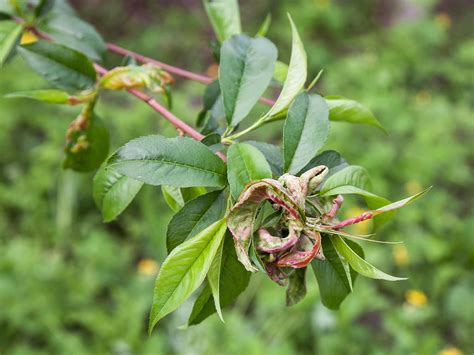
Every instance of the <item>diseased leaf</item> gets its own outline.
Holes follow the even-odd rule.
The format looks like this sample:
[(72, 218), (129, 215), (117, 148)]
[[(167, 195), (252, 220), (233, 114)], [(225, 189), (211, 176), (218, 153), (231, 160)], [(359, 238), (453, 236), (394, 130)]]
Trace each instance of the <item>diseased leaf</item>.
[(297, 96), (290, 108), (285, 122), (283, 136), (284, 168), (285, 172), (295, 175), (304, 167), (305, 167), (321, 148), (325, 144), (329, 131), (328, 108), (323, 98), (317, 95), (310, 95), (305, 92), (303, 92)]
[(170, 252), (176, 247), (188, 239), (194, 236), (207, 227), (222, 217), (225, 211), (225, 201), (222, 191), (214, 191), (191, 200), (184, 205), (184, 207), (175, 214), (168, 225), (166, 242), (168, 252)]
[(143, 184), (144, 183), (128, 177), (119, 173), (112, 168), (103, 166), (95, 175), (93, 181), (93, 196), (97, 206), (101, 211), (104, 222), (109, 222), (113, 220), (125, 210), (140, 190)]
[(99, 168), (108, 155), (109, 147), (109, 133), (107, 128), (99, 117), (93, 113), (89, 114), (84, 110), (69, 126), (66, 136), (66, 145), (65, 150), (66, 156), (63, 165), (64, 169), (70, 169), (81, 172), (88, 172)]
[(279, 176), (283, 175), (283, 159), (280, 147), (270, 144), (264, 142), (254, 141), (245, 141), (246, 144), (249, 144), (257, 148), (262, 153), (269, 164), (274, 175)]
[[(338, 254), (329, 237), (323, 235), (322, 242), (322, 248), (326, 260), (322, 260), (314, 259), (311, 264), (318, 283), (322, 303), (330, 309), (338, 310), (342, 302), (351, 291), (357, 274), (348, 270), (350, 270), (346, 260)], [(359, 256), (363, 258), (363, 251), (357, 244), (353, 243), (354, 249)]]
[[(238, 260), (235, 250), (232, 236), (228, 232), (224, 239), (224, 243), (219, 283), (220, 297), (220, 304), (222, 308), (230, 306), (235, 300), (246, 288), (250, 279), (250, 275)], [(199, 323), (217, 311), (213, 300), (209, 284), (208, 282), (196, 300), (187, 325), (194, 325)]]
[(305, 278), (306, 272), (306, 268), (301, 268), (299, 269), (295, 269), (293, 273), (289, 276), (289, 284), (286, 293), (286, 305), (291, 306), (296, 304), (302, 300), (305, 296), (307, 291)]
[(90, 60), (83, 54), (77, 51), (58, 44), (54, 44), (46, 41), (39, 41), (37, 42), (19, 47), (19, 51), (22, 56), (35, 71), (42, 76), (53, 85), (58, 88), (73, 92), (86, 90), (94, 86), (96, 78), (96, 73)]
[(243, 143), (234, 143), (228, 150), (227, 156), (228, 158), (228, 179), (232, 195), (236, 200), (241, 192), (248, 183), (266, 178), (271, 178), (272, 174), (271, 169), (263, 154), (256, 148), (251, 145)]
[(329, 108), (329, 119), (332, 121), (343, 121), (358, 124), (364, 124), (371, 125), (380, 129), (385, 132), (387, 132), (369, 109), (356, 101), (339, 96), (327, 96), (325, 98)]
[(159, 320), (179, 307), (199, 286), (203, 282), (210, 267), (212, 261), (221, 243), (226, 231), (226, 221), (223, 219), (216, 222), (192, 238), (175, 248), (169, 255), (163, 263), (158, 274), (155, 286), (153, 304), (150, 315), (149, 328), (150, 334)]
[(254, 39), (244, 35), (234, 35), (223, 43), (221, 50), (221, 59), (219, 73), (219, 79), (228, 125), (234, 127), (246, 117), (270, 83), (274, 71), (274, 67), (277, 57), (277, 50), (274, 44), (265, 38), (259, 37)]
[(392, 276), (385, 273), (379, 270), (372, 265), (367, 262), (362, 258), (353, 250), (349, 247), (347, 243), (341, 237), (337, 236), (332, 236), (331, 240), (334, 246), (338, 253), (344, 257), (352, 268), (357, 272), (366, 277), (376, 279), (381, 279), (389, 281), (393, 281), (406, 280), (406, 278), (401, 278)]
[(55, 42), (76, 50), (88, 56), (91, 60), (101, 62), (104, 58), (106, 51), (106, 46), (104, 40), (92, 25), (79, 19), (78, 17), (62, 13), (55, 16), (50, 16), (46, 25), (46, 32), (52, 37)]
[(264, 115), (270, 119), (270, 118), (277, 115), (286, 109), (304, 86), (307, 76), (307, 59), (305, 50), (295, 25), (290, 15), (288, 15), (292, 30), (292, 49), (288, 71), (284, 85), (280, 94), (272, 108)]
[(35, 16), (37, 17), (41, 17), (45, 15), (52, 10), (55, 4), (55, 0), (39, 0), (38, 4), (35, 9)]
[(241, 26), (240, 15), (238, 1), (236, 0), (203, 0), (204, 6), (217, 38), (221, 43), (233, 35), (242, 33)]
[(75, 95), (71, 95), (64, 91), (52, 89), (50, 90), (41, 90), (27, 91), (12, 93), (5, 95), (5, 97), (10, 98), (23, 98), (32, 99), (48, 103), (59, 104), (76, 105), (89, 102), (93, 99), (95, 95), (91, 92), (86, 92)]
[(18, 24), (13, 21), (5, 21), (0, 23), (0, 69), (10, 57), (14, 51), (15, 47), (19, 42), (23, 28), (22, 25)]
[(158, 135), (151, 135), (134, 139), (122, 147), (108, 160), (108, 164), (123, 174), (152, 185), (171, 185), (177, 187), (205, 186), (214, 187), (224, 187), (226, 183), (226, 167), (222, 160), (215, 155), (202, 143), (186, 137), (168, 138)]

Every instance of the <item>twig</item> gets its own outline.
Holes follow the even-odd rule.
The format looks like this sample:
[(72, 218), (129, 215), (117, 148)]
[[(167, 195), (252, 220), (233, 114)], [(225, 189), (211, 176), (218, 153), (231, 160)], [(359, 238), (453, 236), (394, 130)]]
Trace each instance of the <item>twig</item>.
[(332, 219), (336, 216), (337, 212), (341, 206), (344, 200), (343, 196), (342, 195), (338, 195), (333, 201), (331, 209), (326, 215), (327, 219)]

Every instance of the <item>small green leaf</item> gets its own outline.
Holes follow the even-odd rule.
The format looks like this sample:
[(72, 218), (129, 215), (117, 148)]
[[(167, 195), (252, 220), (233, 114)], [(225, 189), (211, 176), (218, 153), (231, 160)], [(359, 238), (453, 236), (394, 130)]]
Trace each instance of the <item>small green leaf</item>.
[(266, 178), (271, 178), (272, 174), (271, 169), (263, 154), (256, 148), (251, 145), (243, 143), (234, 143), (229, 149), (227, 154), (228, 160), (228, 179), (232, 195), (236, 199), (238, 198), (241, 192), (248, 183)]
[(296, 304), (302, 300), (305, 296), (307, 291), (305, 278), (306, 272), (306, 267), (304, 268), (295, 269), (289, 278), (289, 284), (286, 293), (286, 305), (291, 306)]
[(281, 176), (283, 173), (283, 159), (280, 147), (270, 144), (262, 142), (256, 141), (245, 141), (246, 144), (249, 144), (257, 148), (261, 152), (262, 152), (265, 158), (269, 164), (273, 173), (277, 176)]
[(71, 95), (64, 91), (52, 89), (50, 90), (38, 90), (18, 92), (5, 95), (6, 98), (23, 98), (32, 99), (48, 103), (56, 104), (60, 104), (75, 105), (84, 103), (88, 102), (93, 99), (95, 95), (93, 92), (89, 92), (81, 93), (77, 95)]
[(35, 16), (37, 17), (41, 17), (45, 15), (53, 9), (55, 4), (55, 0), (39, 0), (38, 4), (35, 9)]
[(310, 95), (305, 92), (301, 92), (297, 97), (289, 109), (287, 118), (285, 122), (283, 136), (284, 170), (294, 175), (307, 165), (325, 143), (329, 132), (328, 108), (323, 98), (317, 95)]
[(269, 29), (270, 25), (272, 21), (272, 17), (270, 13), (268, 13), (263, 22), (258, 30), (256, 34), (256, 36), (260, 36), (262, 37), (266, 36), (267, 33)]
[(377, 215), (398, 209), (403, 207), (413, 202), (417, 199), (421, 197), (429, 191), (432, 187), (430, 187), (410, 197), (404, 199), (384, 206), (376, 209), (371, 212), (375, 215)]
[(176, 247), (188, 239), (192, 237), (222, 217), (225, 210), (225, 201), (222, 191), (214, 191), (191, 200), (185, 204), (183, 208), (178, 211), (172, 218), (168, 225), (166, 242), (168, 252), (170, 252)]
[(225, 234), (226, 228), (226, 221), (223, 219), (216, 222), (192, 238), (177, 247), (171, 252), (162, 265), (156, 281), (154, 295), (153, 304), (150, 315), (149, 328), (150, 334), (159, 320), (179, 307), (199, 286), (203, 282)]
[(21, 25), (13, 21), (5, 21), (0, 24), (0, 69), (10, 57), (14, 51), (15, 47), (19, 42), (23, 28)]
[(106, 46), (104, 41), (100, 34), (96, 31), (94, 27), (88, 23), (83, 21), (77, 17), (65, 14), (59, 14), (50, 18), (46, 25), (46, 32), (53, 38), (55, 42), (76, 50), (88, 56), (91, 60), (101, 62), (103, 59), (106, 52)]
[[(246, 271), (242, 264), (238, 261), (232, 237), (228, 232), (224, 238), (224, 243), (222, 256), (219, 282), (220, 304), (222, 308), (226, 307), (232, 304), (235, 300), (246, 288), (250, 279), (250, 273)], [(211, 289), (208, 282), (196, 300), (187, 325), (194, 325), (199, 323), (217, 311), (213, 299)]]
[(305, 50), (295, 25), (290, 15), (288, 15), (292, 30), (292, 49), (288, 71), (284, 85), (280, 94), (272, 108), (264, 115), (269, 118), (277, 115), (288, 107), (304, 86), (307, 76), (307, 59)]
[(367, 262), (362, 258), (352, 249), (348, 245), (341, 237), (337, 236), (332, 236), (331, 240), (334, 246), (338, 253), (344, 257), (352, 268), (357, 272), (366, 277), (376, 279), (381, 279), (389, 281), (393, 281), (406, 280), (406, 278), (401, 278), (392, 276), (385, 273), (379, 270), (372, 265)]
[(221, 43), (233, 35), (242, 33), (241, 26), (240, 15), (238, 1), (236, 0), (203, 0), (204, 6), (209, 19), (216, 35), (216, 36)]
[(173, 186), (167, 185), (162, 185), (161, 188), (165, 201), (171, 209), (175, 212), (179, 211), (184, 205), (188, 201), (206, 193), (206, 188), (201, 187), (178, 188)]
[(82, 91), (90, 88), (94, 86), (96, 79), (96, 73), (91, 61), (83, 54), (77, 51), (58, 44), (55, 44), (44, 41), (39, 41), (32, 44), (19, 47), (19, 52), (32, 68), (54, 86), (69, 91)]
[[(322, 303), (330, 309), (338, 310), (342, 302), (351, 291), (357, 274), (350, 269), (345, 259), (339, 255), (329, 237), (322, 236), (322, 249), (326, 260), (313, 259), (311, 264), (318, 283)], [(363, 251), (357, 244), (352, 243), (353, 248), (358, 255), (363, 258)]]
[(83, 112), (77, 119), (72, 122), (66, 135), (66, 145), (65, 149), (66, 157), (62, 166), (66, 169), (70, 169), (81, 172), (86, 172), (94, 170), (100, 167), (102, 163), (106, 158), (109, 150), (109, 133), (107, 128), (99, 117), (93, 113), (88, 116)]
[(253, 39), (245, 35), (235, 35), (224, 42), (221, 49), (221, 60), (219, 74), (219, 79), (221, 90), (223, 97), (225, 110), (229, 126), (234, 127), (245, 118), (268, 86), (272, 77), (277, 56), (277, 50), (274, 44), (267, 39), (262, 37)]
[(140, 190), (143, 184), (143, 182), (135, 180), (119, 173), (112, 168), (107, 168), (104, 166), (95, 174), (93, 181), (93, 196), (97, 206), (101, 211), (104, 222), (109, 222), (113, 220), (125, 210)]
[(205, 186), (214, 187), (224, 187), (226, 183), (226, 167), (222, 160), (215, 155), (202, 143), (186, 137), (168, 138), (158, 135), (151, 135), (134, 139), (122, 147), (108, 160), (108, 164), (123, 174), (152, 185), (171, 185), (177, 187)]
[(322, 165), (327, 166), (329, 170), (329, 172), (326, 177), (327, 178), (333, 175), (337, 172), (349, 166), (348, 165), (347, 161), (337, 152), (333, 150), (327, 150), (329, 151), (324, 151), (312, 159), (298, 174), (299, 175), (315, 167)]
[(369, 109), (356, 101), (339, 96), (327, 96), (325, 98), (329, 108), (329, 119), (332, 121), (343, 121), (358, 124), (364, 124), (371, 125), (380, 129), (385, 132), (387, 132)]

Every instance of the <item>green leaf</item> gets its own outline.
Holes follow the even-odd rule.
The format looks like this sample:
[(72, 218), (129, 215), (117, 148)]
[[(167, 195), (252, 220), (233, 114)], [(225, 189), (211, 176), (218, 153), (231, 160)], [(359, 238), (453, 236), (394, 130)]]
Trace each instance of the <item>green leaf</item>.
[(262, 152), (265, 158), (269, 164), (273, 173), (277, 176), (281, 176), (283, 173), (283, 159), (280, 147), (270, 144), (262, 142), (256, 141), (245, 141), (246, 144), (249, 144), (257, 148), (261, 152)]
[(251, 145), (243, 143), (234, 143), (228, 150), (227, 156), (228, 158), (228, 179), (232, 196), (237, 199), (244, 188), (250, 182), (272, 177), (272, 172), (270, 167), (263, 154), (256, 148)]
[(84, 54), (94, 61), (101, 63), (106, 52), (106, 46), (104, 41), (100, 34), (95, 29), (92, 25), (83, 21), (77, 17), (64, 14), (59, 14), (48, 20), (46, 27), (46, 32), (53, 38), (55, 42), (76, 50)]
[(292, 30), (292, 49), (288, 71), (284, 85), (280, 94), (272, 108), (264, 115), (269, 118), (277, 115), (286, 109), (304, 86), (307, 76), (307, 59), (305, 50), (295, 25), (290, 15), (288, 15)]
[(246, 117), (270, 83), (274, 71), (274, 67), (277, 56), (277, 50), (273, 43), (267, 39), (262, 37), (253, 39), (245, 35), (235, 35), (224, 42), (221, 49), (221, 60), (219, 74), (219, 78), (228, 124), (234, 127)]
[(226, 223), (225, 219), (221, 219), (210, 226), (192, 238), (177, 247), (171, 252), (162, 265), (156, 281), (154, 295), (153, 304), (150, 315), (149, 328), (150, 334), (159, 320), (179, 307), (199, 286), (203, 282), (224, 236), (226, 229)]
[(220, 299), (220, 286), (221, 268), (223, 256), (223, 252), (224, 240), (223, 240), (212, 262), (207, 276), (208, 284), (211, 289), (215, 307), (217, 313), (222, 322), (224, 321), (221, 308)]
[(6, 98), (23, 98), (32, 99), (48, 103), (57, 104), (62, 104), (75, 105), (88, 102), (94, 98), (94, 93), (90, 92), (85, 93), (76, 95), (71, 95), (64, 91), (52, 89), (50, 90), (39, 90), (27, 91), (12, 93), (5, 95)]
[(55, 44), (44, 41), (39, 41), (32, 44), (19, 47), (19, 52), (32, 68), (54, 86), (69, 91), (82, 91), (94, 86), (96, 79), (96, 73), (91, 61), (83, 54), (77, 51), (58, 44)]
[(112, 168), (107, 168), (104, 166), (95, 174), (93, 181), (93, 196), (97, 206), (101, 211), (104, 222), (109, 222), (113, 220), (125, 210), (140, 190), (143, 184), (144, 183), (121, 174)]
[(289, 109), (287, 118), (285, 122), (283, 136), (284, 170), (294, 175), (307, 165), (325, 143), (329, 132), (328, 108), (323, 98), (317, 95), (310, 95), (305, 92), (301, 92), (297, 97)]
[(152, 185), (171, 185), (177, 187), (205, 186), (214, 187), (224, 187), (226, 183), (226, 167), (223, 161), (211, 152), (204, 144), (187, 137), (168, 138), (158, 135), (151, 135), (134, 139), (122, 147), (108, 160), (108, 164), (123, 174)]
[(203, 0), (204, 6), (209, 19), (216, 35), (216, 36), (221, 43), (235, 34), (239, 34), (242, 32), (241, 27), (240, 15), (238, 1), (236, 0)]
[(343, 256), (354, 270), (364, 276), (375, 279), (381, 279), (389, 281), (393, 281), (406, 280), (406, 278), (401, 278), (392, 276), (385, 273), (379, 270), (372, 265), (367, 262), (362, 258), (352, 249), (348, 245), (341, 237), (337, 236), (332, 236), (331, 240), (335, 248), (339, 254)]
[(286, 305), (291, 306), (296, 304), (302, 300), (305, 296), (307, 291), (305, 278), (306, 272), (306, 267), (304, 268), (295, 269), (289, 278), (289, 284), (286, 293)]
[(337, 152), (333, 150), (327, 150), (329, 151), (324, 151), (312, 159), (298, 174), (299, 175), (317, 166), (324, 165), (328, 167), (329, 171), (326, 177), (327, 178), (333, 175), (337, 172), (349, 166), (346, 160)]
[(376, 209), (371, 212), (375, 215), (377, 215), (398, 209), (403, 207), (413, 202), (428, 192), (432, 187), (430, 187), (410, 197), (404, 199), (384, 206)]
[(13, 52), (20, 39), (23, 28), (21, 25), (13, 21), (6, 21), (1, 23), (0, 24), (0, 68), (4, 65), (8, 58), (9, 59)]
[(268, 13), (263, 22), (258, 30), (256, 34), (256, 36), (260, 36), (262, 37), (266, 36), (267, 33), (269, 29), (270, 25), (272, 21), (272, 17), (270, 13)]
[(172, 218), (168, 225), (166, 242), (168, 252), (170, 252), (175, 248), (186, 240), (191, 238), (210, 225), (221, 218), (225, 211), (225, 203), (224, 196), (222, 191), (214, 191), (191, 200), (184, 205)]
[(387, 132), (369, 109), (356, 101), (339, 96), (327, 96), (325, 98), (329, 108), (329, 119), (332, 121), (343, 121), (358, 124), (364, 124), (371, 125), (380, 129), (385, 132)]
[[(234, 246), (233, 238), (230, 234), (226, 234), (224, 241), (219, 282), (220, 304), (222, 308), (226, 307), (232, 304), (235, 300), (246, 288), (250, 279), (250, 275), (238, 260)], [(187, 325), (194, 325), (199, 323), (217, 311), (213, 299), (211, 289), (208, 282), (196, 300)]]
[(175, 212), (181, 209), (187, 201), (198, 197), (206, 193), (206, 188), (201, 187), (178, 188), (173, 186), (167, 185), (162, 185), (161, 188), (164, 198), (170, 208)]
[(41, 17), (45, 15), (53, 9), (55, 4), (55, 0), (39, 0), (38, 4), (35, 9), (35, 16), (37, 17)]
[[(342, 302), (351, 291), (357, 274), (350, 269), (346, 260), (339, 255), (329, 237), (322, 236), (322, 249), (326, 260), (313, 259), (311, 264), (317, 280), (319, 287), (322, 303), (330, 309), (338, 310)], [(353, 243), (353, 248), (358, 255), (363, 258), (363, 251), (357, 244)]]
[(65, 149), (66, 157), (62, 166), (66, 169), (70, 169), (81, 172), (86, 172), (94, 170), (100, 167), (102, 163), (106, 158), (109, 150), (109, 133), (107, 128), (98, 116), (92, 113), (89, 118), (84, 119), (83, 113), (70, 125), (66, 137), (66, 145)]
[(2, 17), (3, 15), (5, 20), (11, 18), (12, 15), (14, 15), (14, 12), (10, 4), (9, 0), (0, 0), (0, 19), (4, 19)]

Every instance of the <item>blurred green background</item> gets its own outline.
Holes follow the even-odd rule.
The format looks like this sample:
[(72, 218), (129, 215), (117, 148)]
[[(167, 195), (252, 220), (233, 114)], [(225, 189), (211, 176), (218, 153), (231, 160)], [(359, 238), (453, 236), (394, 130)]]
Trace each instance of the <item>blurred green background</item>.
[[(92, 174), (83, 175), (61, 170), (64, 132), (79, 109), (48, 106), (37, 102), (0, 99), (0, 354), (417, 354), (457, 355), (474, 353), (474, 226), (473, 209), (474, 125), (473, 108), (474, 40), (471, 33), (474, 14), (471, 1), (403, 0), (389, 1), (305, 0), (241, 0), (243, 29), (254, 34), (268, 12), (274, 17), (268, 36), (277, 44), (283, 61), (289, 60), (291, 35), (285, 12), (291, 12), (305, 43), (312, 75), (324, 68), (324, 74), (316, 89), (325, 95), (340, 94), (370, 106), (389, 133), (388, 137), (371, 127), (333, 123), (328, 147), (338, 150), (352, 164), (365, 166), (373, 177), (374, 192), (395, 200), (434, 184), (434, 188), (424, 199), (400, 212), (380, 233), (380, 239), (406, 241), (402, 246), (365, 245), (367, 259), (387, 272), (409, 277), (408, 281), (393, 283), (359, 278), (354, 291), (336, 313), (321, 306), (314, 276), (308, 273), (309, 294), (303, 302), (291, 308), (284, 307), (284, 290), (262, 275), (256, 276), (232, 309), (225, 311), (226, 325), (213, 316), (202, 324), (180, 331), (193, 304), (187, 302), (179, 311), (165, 319), (150, 338), (145, 333), (156, 271), (165, 256), (165, 231), (171, 212), (164, 203), (159, 188), (146, 187), (118, 221), (104, 225), (90, 195)], [(213, 34), (199, 0), (161, 1), (142, 0), (124, 1), (77, 0), (72, 2), (84, 19), (93, 22), (106, 39), (155, 58), (200, 72), (216, 70), (208, 43)], [(148, 107), (122, 93), (105, 95), (97, 110), (111, 129), (114, 148), (137, 136), (156, 132), (174, 136), (172, 128)], [(46, 87), (44, 83), (18, 58), (0, 72), (0, 93)], [(200, 108), (203, 85), (179, 80), (174, 90), (175, 114), (192, 123)], [(281, 134), (278, 124), (253, 136), (278, 144)], [(345, 213), (354, 214), (359, 202), (355, 199)], [(121, 62), (119, 58), (110, 54), (108, 67)]]

